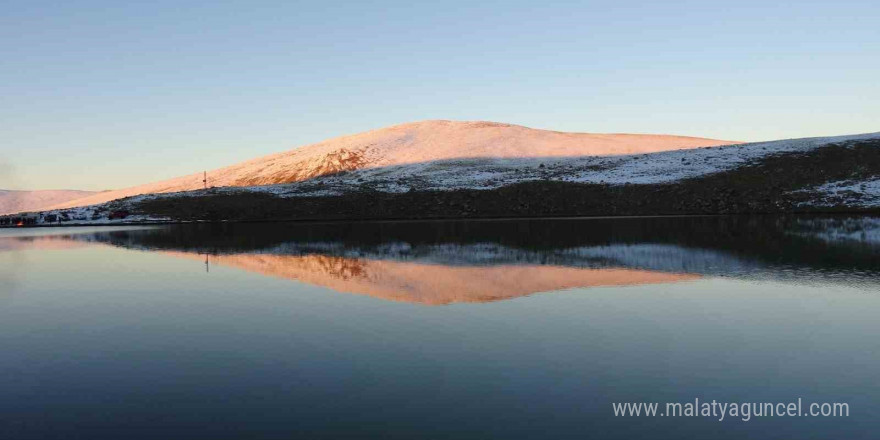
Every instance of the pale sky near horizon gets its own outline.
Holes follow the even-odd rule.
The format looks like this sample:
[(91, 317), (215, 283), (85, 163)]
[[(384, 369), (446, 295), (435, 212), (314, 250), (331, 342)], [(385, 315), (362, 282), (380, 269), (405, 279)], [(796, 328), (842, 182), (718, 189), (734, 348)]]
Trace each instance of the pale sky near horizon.
[(105, 189), (126, 187), (218, 167), (334, 137), (405, 122), (429, 119), (489, 120), (563, 131), (664, 133), (749, 141), (880, 131), (880, 5), (879, 1), (719, 2), (631, 2), (627, 1), (543, 2), (350, 2), (242, 1), (236, 2), (0, 1), (0, 189)]

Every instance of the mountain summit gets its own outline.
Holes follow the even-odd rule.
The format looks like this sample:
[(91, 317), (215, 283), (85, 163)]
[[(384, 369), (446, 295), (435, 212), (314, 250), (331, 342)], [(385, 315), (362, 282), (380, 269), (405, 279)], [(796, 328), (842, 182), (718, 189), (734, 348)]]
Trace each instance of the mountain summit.
[[(208, 185), (217, 187), (267, 185), (301, 181), (315, 177), (347, 171), (456, 159), (479, 158), (538, 158), (627, 155), (732, 144), (737, 142), (691, 137), (664, 135), (571, 133), (534, 129), (517, 125), (478, 121), (473, 122), (437, 120), (403, 124), (331, 139), (285, 152), (262, 157), (208, 172)], [(141, 194), (174, 192), (201, 189), (203, 185), (203, 173), (195, 173), (187, 176), (98, 194), (57, 205), (51, 208), (62, 208), (90, 205)]]

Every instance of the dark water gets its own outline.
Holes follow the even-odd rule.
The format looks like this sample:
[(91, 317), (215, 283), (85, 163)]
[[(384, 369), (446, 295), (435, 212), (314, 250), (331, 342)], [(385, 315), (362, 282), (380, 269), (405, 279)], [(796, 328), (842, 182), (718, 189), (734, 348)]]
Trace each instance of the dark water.
[[(860, 217), (681, 218), (338, 224), (266, 224), (127, 228), (0, 229), (0, 439), (237, 438), (878, 438), (880, 403), (880, 219)], [(848, 403), (849, 417), (698, 417), (615, 417), (613, 402), (689, 402), (704, 402), (767, 402)]]

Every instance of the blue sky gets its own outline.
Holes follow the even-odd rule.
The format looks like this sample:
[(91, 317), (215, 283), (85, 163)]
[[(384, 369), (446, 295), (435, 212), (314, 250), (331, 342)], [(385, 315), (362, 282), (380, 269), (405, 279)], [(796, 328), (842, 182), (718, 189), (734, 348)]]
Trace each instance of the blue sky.
[(491, 120), (564, 131), (666, 133), (740, 140), (757, 140), (880, 131), (880, 2), (676, 2), (587, 1), (583, 2), (348, 2), (0, 1), (0, 189), (104, 189), (124, 187), (221, 166), (333, 137), (415, 120), (434, 119)]

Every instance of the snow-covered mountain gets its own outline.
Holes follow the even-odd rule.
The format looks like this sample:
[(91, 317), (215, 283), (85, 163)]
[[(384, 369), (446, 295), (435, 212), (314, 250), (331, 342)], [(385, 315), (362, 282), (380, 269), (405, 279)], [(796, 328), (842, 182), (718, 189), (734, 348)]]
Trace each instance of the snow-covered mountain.
[(0, 215), (7, 214), (44, 209), (47, 207), (96, 194), (97, 193), (89, 191), (67, 190), (38, 190), (32, 191), (10, 190), (0, 190)]
[(570, 134), (492, 123), (431, 121), (398, 126), (331, 140), (209, 172), (208, 179), (213, 189), (204, 191), (201, 174), (80, 198), (23, 218), (0, 218), (0, 224), (104, 224), (204, 220), (236, 220), (497, 217), (561, 215), (574, 216), (795, 212), (876, 210), (880, 205), (880, 132), (735, 144), (714, 140), (670, 136)]
[[(631, 155), (732, 144), (737, 142), (692, 137), (661, 135), (569, 133), (534, 129), (521, 126), (490, 122), (466, 122), (435, 120), (404, 124), (332, 139), (285, 152), (259, 158), (208, 172), (208, 185), (219, 187), (239, 187), (297, 182), (315, 177), (347, 171), (371, 169), (463, 159), (529, 159)], [(129, 188), (101, 193), (57, 205), (50, 208), (62, 208), (91, 205), (140, 194), (179, 192), (203, 188), (203, 174), (199, 172), (191, 175)]]

